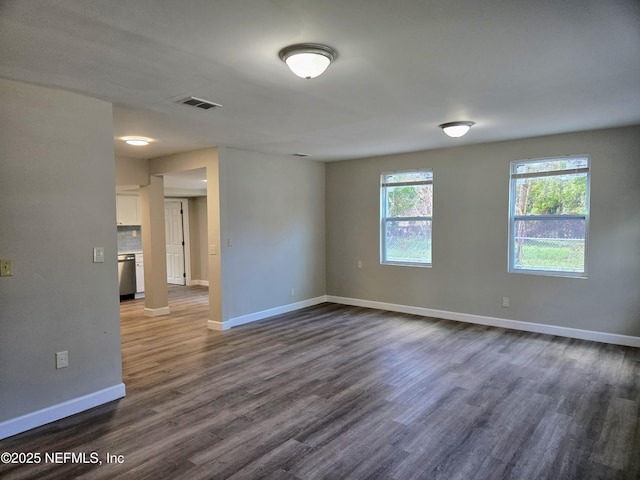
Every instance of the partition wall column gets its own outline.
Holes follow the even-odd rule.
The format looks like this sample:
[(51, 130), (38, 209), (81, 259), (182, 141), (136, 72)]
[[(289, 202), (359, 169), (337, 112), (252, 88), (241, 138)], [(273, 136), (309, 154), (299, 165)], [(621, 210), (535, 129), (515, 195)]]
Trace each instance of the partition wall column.
[(166, 255), (165, 223), (164, 218), (164, 184), (163, 177), (151, 175), (149, 185), (140, 187), (141, 215), (142, 243), (144, 260), (145, 306), (144, 313), (148, 316), (169, 315), (167, 280)]
[(209, 329), (220, 330), (224, 330), (222, 300), (222, 253), (220, 249), (221, 245), (220, 220), (220, 197), (219, 180), (220, 176), (219, 167), (219, 161), (216, 151), (216, 157), (209, 160), (206, 171), (207, 179), (208, 257), (209, 297), (209, 318), (207, 324)]

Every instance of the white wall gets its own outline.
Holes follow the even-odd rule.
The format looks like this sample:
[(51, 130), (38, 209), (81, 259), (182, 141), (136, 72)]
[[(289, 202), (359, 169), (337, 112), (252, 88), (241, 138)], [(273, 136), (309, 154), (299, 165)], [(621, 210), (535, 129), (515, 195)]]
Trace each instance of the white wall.
[[(468, 146), (331, 163), (327, 165), (327, 294), (336, 296), (552, 325), (640, 337), (640, 126)], [(588, 264), (589, 279), (563, 278), (507, 273), (509, 161), (567, 154), (590, 154), (592, 162), (590, 234)], [(381, 172), (430, 166), (434, 172), (433, 268), (425, 268), (379, 265), (379, 177)], [(501, 308), (501, 298), (510, 297), (510, 308)], [(364, 268), (356, 269), (357, 260), (363, 261)]]
[(322, 296), (326, 293), (325, 256), (325, 165), (311, 160), (266, 154), (229, 148), (219, 149), (222, 260), (223, 284), (223, 318), (227, 320)]
[[(115, 178), (111, 104), (65, 92), (0, 79), (0, 224), (0, 257), (13, 259), (14, 276), (0, 278), (0, 432), (0, 438), (16, 426), (11, 420), (85, 396), (106, 390), (124, 392), (122, 382), (115, 216)], [(69, 368), (55, 370), (55, 351), (69, 351)], [(105, 247), (105, 263), (93, 263), (93, 247)]]

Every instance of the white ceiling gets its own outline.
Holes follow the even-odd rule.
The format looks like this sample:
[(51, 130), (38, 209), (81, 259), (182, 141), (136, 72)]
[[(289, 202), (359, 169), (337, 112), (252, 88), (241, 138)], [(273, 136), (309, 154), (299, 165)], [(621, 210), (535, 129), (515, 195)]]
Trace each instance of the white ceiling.
[[(116, 154), (144, 158), (212, 146), (230, 146), (280, 154), (306, 153), (319, 160), (334, 160), (640, 123), (640, 2), (633, 0), (208, 0), (161, 1), (157, 0), (3, 0), (0, 4), (0, 77), (71, 90), (113, 102)], [(338, 58), (321, 77), (306, 81), (294, 76), (278, 58), (280, 48), (296, 42), (326, 43), (338, 51)], [(448, 139), (437, 126), (442, 122), (470, 119), (478, 124), (463, 139)], [(224, 108), (203, 111), (175, 103), (190, 95), (222, 104)], [(150, 146), (136, 149), (118, 139), (127, 135), (142, 135), (155, 140)]]

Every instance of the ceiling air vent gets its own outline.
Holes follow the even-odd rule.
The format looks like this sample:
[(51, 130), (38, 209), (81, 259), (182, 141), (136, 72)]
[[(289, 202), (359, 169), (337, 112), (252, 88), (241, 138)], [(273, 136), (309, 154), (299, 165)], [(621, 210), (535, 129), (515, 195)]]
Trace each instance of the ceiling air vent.
[(293, 153), (289, 155), (295, 157), (306, 157), (310, 156), (310, 154), (300, 153)]
[(177, 102), (179, 103), (191, 106), (205, 110), (222, 107), (222, 105), (202, 99), (195, 97), (188, 97)]

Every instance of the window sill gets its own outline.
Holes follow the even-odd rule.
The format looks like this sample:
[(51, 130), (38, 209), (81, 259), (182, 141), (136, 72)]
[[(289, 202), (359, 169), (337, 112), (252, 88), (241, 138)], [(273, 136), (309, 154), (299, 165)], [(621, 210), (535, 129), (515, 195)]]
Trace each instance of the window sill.
[(507, 271), (509, 273), (522, 274), (539, 276), (556, 277), (563, 278), (584, 279), (588, 279), (586, 273), (557, 272), (553, 271), (538, 270), (518, 269), (512, 269)]
[(423, 263), (401, 262), (392, 262), (386, 261), (388, 262), (380, 262), (381, 265), (386, 266), (400, 266), (411, 267), (428, 268), (432, 268), (432, 264)]

